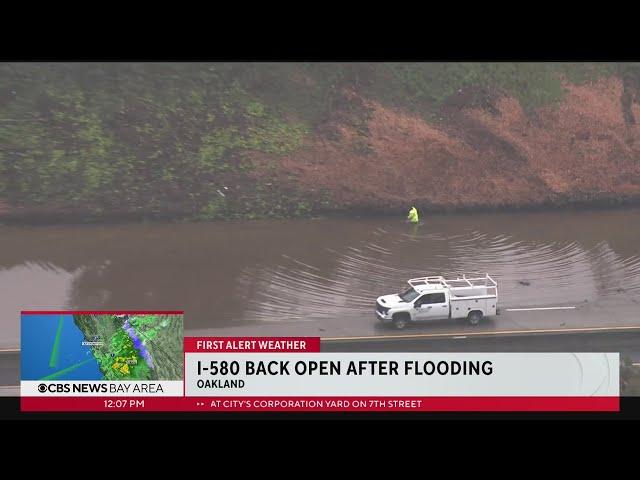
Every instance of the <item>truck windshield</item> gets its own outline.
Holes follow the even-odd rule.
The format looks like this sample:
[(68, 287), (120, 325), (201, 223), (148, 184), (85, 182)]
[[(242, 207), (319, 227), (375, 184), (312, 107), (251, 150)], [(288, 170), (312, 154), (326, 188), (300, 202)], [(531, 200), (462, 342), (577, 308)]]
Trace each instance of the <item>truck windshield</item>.
[(412, 301), (418, 296), (418, 292), (416, 292), (413, 288), (409, 288), (404, 292), (399, 294), (400, 297), (403, 301), (408, 303)]

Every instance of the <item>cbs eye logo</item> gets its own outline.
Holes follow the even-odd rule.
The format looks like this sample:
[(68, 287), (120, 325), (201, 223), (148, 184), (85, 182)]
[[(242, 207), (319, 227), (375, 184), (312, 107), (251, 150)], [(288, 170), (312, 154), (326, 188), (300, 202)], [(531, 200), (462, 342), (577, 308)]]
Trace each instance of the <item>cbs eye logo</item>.
[(39, 384), (38, 387), (38, 391), (41, 393), (45, 393), (47, 390), (47, 386), (44, 384)]

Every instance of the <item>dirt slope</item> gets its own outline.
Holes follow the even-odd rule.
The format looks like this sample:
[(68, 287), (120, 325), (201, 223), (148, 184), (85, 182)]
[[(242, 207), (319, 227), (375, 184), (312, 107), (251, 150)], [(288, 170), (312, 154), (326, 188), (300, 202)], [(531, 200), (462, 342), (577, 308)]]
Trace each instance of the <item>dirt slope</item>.
[[(622, 81), (615, 77), (584, 86), (566, 85), (567, 94), (561, 103), (526, 115), (515, 98), (504, 97), (497, 100), (491, 112), (485, 109), (457, 107), (443, 112), (442, 119), (431, 123), (412, 115), (348, 93), (349, 100), (361, 107), (358, 119), (338, 117), (332, 119), (296, 153), (276, 159), (283, 182), (292, 177), (311, 197), (322, 190), (330, 193), (333, 206), (339, 209), (357, 209), (384, 212), (405, 208), (413, 198), (422, 207), (437, 209), (471, 207), (533, 206), (543, 204), (562, 204), (575, 201), (630, 200), (640, 196), (640, 127), (625, 119), (621, 99), (623, 91)], [(632, 117), (640, 118), (638, 102), (631, 102)]]

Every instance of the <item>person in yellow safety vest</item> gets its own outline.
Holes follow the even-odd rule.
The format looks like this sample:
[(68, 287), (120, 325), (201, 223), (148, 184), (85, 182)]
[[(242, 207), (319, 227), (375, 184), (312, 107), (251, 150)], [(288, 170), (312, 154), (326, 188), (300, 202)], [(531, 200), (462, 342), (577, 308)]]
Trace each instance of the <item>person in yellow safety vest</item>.
[(412, 206), (412, 207), (409, 212), (407, 219), (412, 223), (416, 224), (420, 221), (419, 220), (418, 212), (415, 206)]

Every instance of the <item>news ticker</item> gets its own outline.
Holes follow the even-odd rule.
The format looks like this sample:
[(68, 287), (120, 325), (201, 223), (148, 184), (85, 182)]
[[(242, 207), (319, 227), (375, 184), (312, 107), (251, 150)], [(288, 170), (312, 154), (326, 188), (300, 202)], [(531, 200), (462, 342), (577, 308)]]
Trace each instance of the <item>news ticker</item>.
[(321, 338), (265, 337), (185, 337), (182, 356), (182, 379), (144, 380), (23, 379), (21, 383), (21, 411), (310, 411), (619, 411), (619, 353), (375, 353), (321, 352)]

